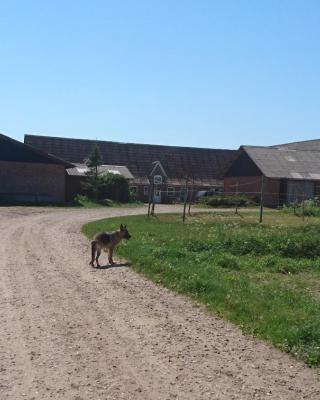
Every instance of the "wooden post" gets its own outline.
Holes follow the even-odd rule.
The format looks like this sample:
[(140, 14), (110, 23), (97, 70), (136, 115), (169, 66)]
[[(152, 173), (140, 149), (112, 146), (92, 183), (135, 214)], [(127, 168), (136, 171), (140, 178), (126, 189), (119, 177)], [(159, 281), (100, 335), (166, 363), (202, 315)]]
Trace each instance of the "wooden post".
[(261, 178), (261, 184), (260, 201), (260, 210), (259, 223), (262, 223), (263, 221), (263, 202), (264, 186), (264, 175), (262, 175)]
[(148, 217), (150, 216), (151, 210), (152, 199), (153, 199), (154, 184), (152, 180), (152, 177), (150, 177), (149, 180), (150, 183), (151, 181), (150, 188), (149, 196), (148, 207)]
[(154, 216), (155, 214), (155, 203), (153, 200), (152, 204), (151, 215)]
[(302, 219), (304, 222), (305, 216), (305, 193), (303, 193), (302, 206)]
[[(238, 207), (237, 198), (236, 200), (236, 207), (235, 214), (238, 214)], [(238, 196), (238, 181), (236, 184), (236, 196)]]
[(192, 184), (190, 195), (189, 202), (188, 213), (189, 217), (191, 214), (191, 205), (193, 200), (194, 188), (194, 181)]
[(153, 185), (153, 191), (152, 200), (151, 215), (154, 216), (155, 214), (155, 203), (154, 196), (156, 189), (157, 191), (157, 186), (155, 185)]
[(185, 222), (186, 210), (187, 201), (188, 191), (188, 179), (186, 179), (185, 188), (184, 200), (183, 215), (183, 222)]

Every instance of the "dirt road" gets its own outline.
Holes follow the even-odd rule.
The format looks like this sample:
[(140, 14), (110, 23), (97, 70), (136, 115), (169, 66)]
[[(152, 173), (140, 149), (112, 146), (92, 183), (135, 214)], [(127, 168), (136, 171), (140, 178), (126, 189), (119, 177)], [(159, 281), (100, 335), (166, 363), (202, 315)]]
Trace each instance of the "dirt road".
[(131, 271), (129, 267), (118, 267), (100, 270), (89, 267), (89, 242), (80, 233), (80, 226), (87, 221), (108, 216), (141, 213), (142, 209), (54, 210), (17, 208), (0, 208), (0, 399), (18, 400), (23, 399), (105, 400), (118, 399), (193, 399), (227, 400), (236, 399), (293, 399), (320, 399), (320, 383), (316, 372), (295, 361), (288, 356), (259, 341), (245, 336), (234, 326), (207, 314), (202, 308), (185, 299), (157, 286)]

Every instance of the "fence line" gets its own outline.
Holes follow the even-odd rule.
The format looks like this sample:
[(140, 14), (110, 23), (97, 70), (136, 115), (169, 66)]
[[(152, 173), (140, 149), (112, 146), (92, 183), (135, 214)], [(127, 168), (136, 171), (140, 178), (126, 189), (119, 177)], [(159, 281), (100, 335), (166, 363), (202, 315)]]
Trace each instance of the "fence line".
[[(317, 201), (320, 206), (320, 197), (318, 196), (307, 194), (303, 192), (281, 193), (272, 191), (264, 191), (264, 183), (261, 179), (261, 187), (260, 191), (239, 191), (218, 192), (209, 196), (210, 198), (221, 197), (229, 198), (227, 197), (239, 198), (239, 202), (235, 201), (233, 205), (229, 208), (235, 208), (235, 213), (238, 214), (238, 208), (241, 207), (241, 197), (247, 196), (248, 200), (252, 200), (257, 206), (260, 206), (259, 221), (261, 224), (263, 221), (264, 206), (268, 206), (274, 208), (279, 208), (286, 204), (291, 204), (296, 208), (300, 203), (302, 211), (302, 215), (303, 221), (305, 216), (305, 205), (306, 201), (311, 200)], [(187, 187), (175, 191), (172, 196), (168, 195), (168, 199), (182, 203), (182, 216), (183, 222), (185, 222), (186, 216), (186, 208), (188, 202), (189, 206), (188, 214), (191, 215), (190, 211), (191, 205), (202, 198), (206, 198), (207, 196), (196, 197), (194, 188), (185, 186)], [(150, 215), (150, 206), (152, 205), (151, 215), (154, 215), (155, 207), (155, 202), (153, 195), (155, 192), (168, 194), (167, 190), (153, 188), (153, 192), (150, 196), (148, 211), (148, 215)], [(217, 204), (216, 208), (223, 207), (222, 205)]]

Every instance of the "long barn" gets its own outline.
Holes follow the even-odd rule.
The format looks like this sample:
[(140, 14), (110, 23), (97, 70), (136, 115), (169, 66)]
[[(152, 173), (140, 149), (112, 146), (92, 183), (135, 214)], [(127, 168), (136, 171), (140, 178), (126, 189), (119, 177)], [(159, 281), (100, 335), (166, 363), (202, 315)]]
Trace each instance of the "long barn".
[[(84, 161), (88, 156), (94, 144), (98, 146), (105, 166), (109, 168), (116, 167), (125, 167), (132, 176), (129, 180), (131, 190), (136, 193), (136, 197), (143, 201), (147, 201), (149, 196), (151, 184), (155, 184), (155, 200), (159, 202), (169, 202), (183, 199), (186, 177), (196, 190), (215, 188), (223, 188), (223, 180), (225, 172), (234, 160), (237, 152), (233, 150), (198, 148), (170, 146), (114, 142), (42, 136), (38, 135), (25, 135), (25, 143), (43, 151), (50, 153), (75, 165), (78, 169), (82, 170)], [(79, 175), (74, 169), (72, 175), (68, 174), (67, 179), (67, 184), (71, 189), (68, 196), (72, 198), (78, 188), (77, 183), (81, 178), (76, 178), (74, 174)]]

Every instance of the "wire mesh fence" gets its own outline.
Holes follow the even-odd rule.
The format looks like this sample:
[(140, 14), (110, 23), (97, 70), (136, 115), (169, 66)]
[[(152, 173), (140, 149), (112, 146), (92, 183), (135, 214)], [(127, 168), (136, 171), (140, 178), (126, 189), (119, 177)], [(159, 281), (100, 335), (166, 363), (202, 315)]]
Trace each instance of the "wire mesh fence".
[(265, 208), (290, 211), (294, 214), (304, 217), (310, 215), (310, 207), (313, 208), (312, 213), (320, 216), (320, 197), (309, 190), (304, 191), (294, 190), (288, 190), (284, 192), (278, 191), (271, 191), (265, 190), (263, 181), (256, 179), (249, 183), (253, 184), (260, 183), (260, 190), (243, 190), (248, 183), (243, 184), (230, 185), (228, 191), (223, 191), (220, 187), (214, 190), (202, 191), (198, 191), (187, 186), (179, 188), (174, 191), (157, 187), (153, 188), (150, 192), (148, 215), (155, 215), (155, 210), (157, 202), (154, 196), (155, 192), (160, 199), (164, 194), (169, 203), (174, 203), (181, 204), (183, 222), (186, 218), (186, 215), (191, 213), (191, 208), (195, 205), (199, 206), (204, 205), (208, 210), (227, 209), (237, 214), (242, 209), (257, 211), (257, 216), (259, 222), (263, 222), (263, 215)]

